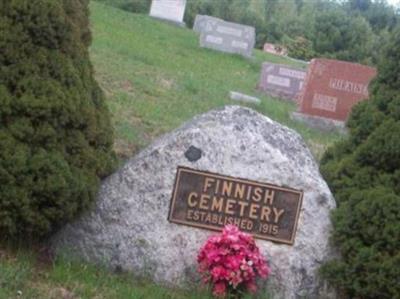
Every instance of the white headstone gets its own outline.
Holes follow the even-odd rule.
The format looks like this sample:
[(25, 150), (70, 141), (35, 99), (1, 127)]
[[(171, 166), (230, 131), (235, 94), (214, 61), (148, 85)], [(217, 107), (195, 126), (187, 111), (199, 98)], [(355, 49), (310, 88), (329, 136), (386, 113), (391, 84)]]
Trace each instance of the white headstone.
[(186, 4), (186, 0), (153, 0), (150, 11), (150, 16), (170, 21), (178, 23), (182, 23), (184, 15)]

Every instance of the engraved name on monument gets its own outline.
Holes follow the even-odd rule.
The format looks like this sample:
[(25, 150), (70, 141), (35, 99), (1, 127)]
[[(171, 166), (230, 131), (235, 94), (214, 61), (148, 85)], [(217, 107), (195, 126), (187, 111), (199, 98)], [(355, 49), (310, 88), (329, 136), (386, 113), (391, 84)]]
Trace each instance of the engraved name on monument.
[(312, 104), (312, 108), (329, 111), (335, 112), (336, 110), (337, 98), (326, 95), (318, 94), (320, 93), (315, 93), (313, 99)]
[(282, 65), (270, 63), (263, 63), (259, 82), (258, 89), (269, 95), (275, 96), (286, 99), (292, 100), (296, 100), (299, 93), (303, 86), (305, 75), (306, 77), (306, 71), (299, 69), (292, 68), (285, 65)]
[(221, 230), (226, 224), (234, 224), (242, 230), (252, 234), (258, 238), (293, 245), (295, 236), (299, 214), (302, 202), (303, 192), (298, 190), (242, 179), (234, 178), (222, 175), (190, 169), (185, 167), (178, 167), (170, 208), (169, 221), (175, 223), (213, 230)]
[(200, 33), (200, 46), (224, 52), (238, 54), (248, 57), (252, 56), (252, 52), (255, 42), (255, 31), (254, 27), (229, 22), (213, 17), (197, 15), (195, 21), (193, 30)]
[(171, 21), (177, 23), (183, 24), (183, 19), (185, 11), (186, 4), (186, 0), (153, 0), (151, 5), (150, 12), (150, 16), (162, 19)]

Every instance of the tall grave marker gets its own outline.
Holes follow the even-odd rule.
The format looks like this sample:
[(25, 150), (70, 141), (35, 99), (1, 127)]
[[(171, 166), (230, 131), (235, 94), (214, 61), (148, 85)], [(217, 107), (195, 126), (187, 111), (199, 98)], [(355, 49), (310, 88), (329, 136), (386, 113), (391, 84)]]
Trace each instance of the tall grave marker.
[(169, 21), (176, 23), (180, 25), (184, 25), (183, 20), (186, 4), (186, 0), (152, 0), (150, 12), (150, 16), (161, 19)]
[(344, 122), (348, 117), (353, 106), (359, 102), (368, 98), (368, 86), (370, 82), (376, 75), (376, 70), (377, 69), (359, 64), (329, 59), (313, 59), (310, 64), (308, 72), (305, 80), (304, 87), (300, 94), (299, 101), (299, 112), (306, 115), (321, 117)]
[(269, 63), (266, 62), (262, 64), (262, 67), (258, 89), (270, 95), (280, 97), (286, 99), (292, 100), (296, 100), (297, 97), (303, 86), (304, 80), (306, 76), (306, 70), (298, 69), (284, 65)]
[(200, 46), (228, 53), (239, 54), (246, 57), (250, 57), (255, 44), (255, 28), (250, 26), (229, 22), (217, 18), (206, 16), (196, 16), (195, 24), (193, 29), (200, 34)]

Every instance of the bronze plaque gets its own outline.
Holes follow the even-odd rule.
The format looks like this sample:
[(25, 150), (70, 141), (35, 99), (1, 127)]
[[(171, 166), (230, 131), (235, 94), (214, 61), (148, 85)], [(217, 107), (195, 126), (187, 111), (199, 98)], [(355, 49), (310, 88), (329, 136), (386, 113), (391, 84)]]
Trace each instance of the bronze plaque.
[(219, 231), (227, 224), (234, 224), (244, 231), (252, 234), (258, 238), (292, 245), (294, 241), (299, 214), (302, 202), (303, 192), (298, 190), (242, 179), (234, 178), (213, 173), (195, 170), (184, 167), (178, 167), (173, 192), (168, 219), (170, 222)]

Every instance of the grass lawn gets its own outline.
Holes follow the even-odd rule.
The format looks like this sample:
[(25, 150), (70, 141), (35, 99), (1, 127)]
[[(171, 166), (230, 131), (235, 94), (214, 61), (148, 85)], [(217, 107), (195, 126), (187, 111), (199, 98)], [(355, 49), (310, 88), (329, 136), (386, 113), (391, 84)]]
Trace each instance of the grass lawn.
[(228, 98), (229, 91), (238, 91), (261, 98), (262, 102), (259, 106), (250, 106), (261, 113), (298, 131), (304, 138), (318, 159), (326, 147), (340, 137), (333, 133), (323, 133), (289, 119), (289, 112), (297, 109), (294, 103), (272, 98), (256, 91), (262, 61), (287, 64), (305, 68), (304, 64), (257, 50), (252, 60), (236, 55), (226, 54), (199, 47), (198, 36), (190, 29), (176, 27), (143, 15), (134, 14), (92, 1), (91, 6), (91, 20), (94, 39), (91, 49), (91, 58), (95, 68), (97, 78), (107, 96), (107, 102), (112, 114), (116, 135), (115, 148), (121, 159), (126, 159), (148, 144), (158, 136), (172, 130), (196, 115), (227, 104), (237, 104)]
[[(95, 266), (61, 259), (57, 259), (52, 263), (43, 264), (32, 251), (4, 249), (0, 246), (0, 299), (123, 299), (213, 299), (209, 292), (200, 286), (192, 286), (187, 290), (168, 289), (150, 282), (148, 280), (135, 278), (131, 273), (113, 274), (106, 270)], [(268, 295), (250, 296), (243, 298), (268, 299)]]
[(135, 279), (127, 274), (111, 274), (105, 270), (94, 266), (61, 260), (56, 260), (54, 265), (46, 265), (38, 264), (35, 256), (30, 252), (19, 252), (11, 254), (11, 250), (0, 251), (0, 299), (24, 298), (27, 299), (71, 299), (76, 298), (87, 299), (91, 298), (102, 299), (148, 298), (183, 299), (187, 298), (200, 299), (210, 298), (205, 291), (195, 292), (173, 290), (160, 287), (142, 280)]

